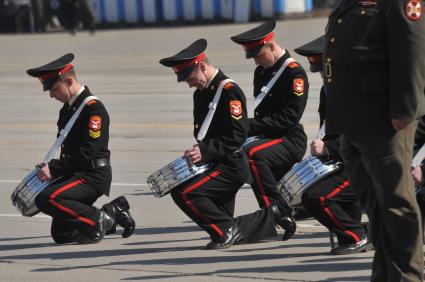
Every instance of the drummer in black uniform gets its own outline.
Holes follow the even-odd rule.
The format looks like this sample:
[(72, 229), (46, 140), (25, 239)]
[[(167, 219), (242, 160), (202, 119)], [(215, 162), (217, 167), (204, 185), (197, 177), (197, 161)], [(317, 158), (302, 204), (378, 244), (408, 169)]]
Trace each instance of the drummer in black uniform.
[[(123, 238), (131, 235), (135, 228), (135, 223), (129, 212), (129, 205), (126, 199), (122, 196), (105, 205), (100, 210), (92, 205), (102, 194), (109, 195), (112, 176), (110, 161), (110, 152), (108, 148), (109, 134), (109, 115), (101, 101), (93, 99), (87, 102), (61, 146), (60, 158), (51, 160), (47, 163), (38, 164), (38, 178), (43, 181), (53, 181), (34, 200), (39, 210), (52, 217), (51, 234), (56, 243), (96, 243), (103, 239), (104, 235), (115, 232), (116, 223), (124, 227)], [(27, 70), (28, 75), (39, 78), (43, 86), (43, 91), (50, 91), (50, 97), (63, 103), (57, 124), (59, 134), (84, 100), (92, 95), (89, 89), (78, 81), (72, 63), (74, 54), (67, 54), (43, 66)]]
[[(311, 215), (331, 231), (336, 234), (338, 241), (338, 246), (332, 249), (330, 253), (334, 255), (340, 255), (352, 253), (356, 253), (369, 250), (372, 246), (361, 223), (362, 211), (361, 205), (348, 177), (343, 170), (323, 179), (304, 192), (302, 199), (302, 203), (309, 213)], [(311, 72), (319, 72), (323, 75), (323, 62), (322, 58), (325, 45), (325, 37), (322, 36), (294, 50), (297, 53), (308, 58)], [(325, 135), (323, 139), (314, 139), (310, 145), (310, 153), (315, 156), (322, 157), (327, 157), (340, 161), (339, 150), (339, 135)], [(319, 113), (320, 119), (320, 126), (322, 126), (325, 120), (325, 109), (326, 97), (325, 88), (322, 87), (320, 93)]]
[(235, 200), (235, 196), (239, 188), (248, 180), (249, 170), (246, 158), (239, 150), (246, 139), (248, 131), (248, 126), (245, 97), (242, 91), (236, 83), (232, 81), (224, 83), (223, 90), (210, 125), (207, 130), (204, 138), (199, 136), (199, 132), (206, 117), (214, 97), (222, 82), (228, 78), (222, 71), (215, 68), (208, 60), (205, 53), (207, 43), (205, 39), (199, 39), (175, 55), (160, 60), (161, 65), (172, 67), (177, 76), (177, 82), (186, 82), (189, 86), (196, 88), (193, 97), (194, 136), (199, 141), (183, 153), (195, 164), (205, 162), (214, 165), (211, 169), (192, 178), (171, 191), (172, 198), (182, 211), (210, 235), (211, 241), (207, 244), (206, 249), (220, 249), (229, 247), (238, 242), (252, 242), (276, 235), (275, 223), (286, 230), (286, 236), (291, 237), (295, 230), (289, 217), (290, 208), (284, 203), (276, 203), (271, 208), (258, 211), (256, 213), (233, 218)]
[[(306, 73), (299, 63), (290, 59), (291, 55), (275, 41), (274, 31), (277, 22), (273, 20), (264, 23), (255, 28), (230, 38), (244, 47), (246, 59), (253, 58), (257, 66), (254, 73), (254, 96), (256, 100), (253, 118), (249, 118), (249, 136), (261, 136), (259, 140), (252, 142), (244, 147), (249, 159), (249, 164), (254, 180), (251, 184), (260, 207), (269, 207), (274, 201), (283, 200), (281, 193), (277, 188), (277, 184), (284, 174), (290, 170), (294, 164), (302, 159), (306, 150), (307, 138), (300, 121), (306, 105), (309, 85)], [(266, 89), (266, 85), (273, 79), (286, 64), (286, 67), (271, 88), (267, 86), (271, 90), (257, 106), (261, 91)]]

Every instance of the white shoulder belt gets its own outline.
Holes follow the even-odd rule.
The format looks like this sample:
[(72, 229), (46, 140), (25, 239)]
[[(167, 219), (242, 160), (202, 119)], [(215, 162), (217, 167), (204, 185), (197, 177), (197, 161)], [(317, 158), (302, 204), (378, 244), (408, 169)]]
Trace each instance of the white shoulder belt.
[(200, 142), (203, 140), (208, 130), (217, 107), (219, 101), (221, 96), (222, 91), (225, 85), (230, 82), (235, 83), (235, 81), (231, 79), (226, 79), (222, 81), (221, 82), (216, 92), (212, 102), (209, 105), (209, 110), (206, 117), (205, 118), (199, 131), (197, 136), (197, 140)]
[(64, 140), (67, 136), (69, 132), (72, 128), (76, 120), (87, 103), (92, 100), (99, 100), (97, 97), (93, 96), (89, 96), (83, 101), (70, 119), (64, 128), (60, 130), (59, 135), (55, 142), (46, 155), (43, 160), (43, 163), (47, 163), (53, 158), (57, 151), (60, 147)]
[(267, 84), (261, 88), (260, 93), (255, 99), (254, 104), (254, 110), (255, 110), (271, 89), (283, 72), (287, 67), (290, 63), (295, 62), (295, 59), (294, 59), (290, 57), (286, 59), (282, 65), (276, 73), (270, 80)]

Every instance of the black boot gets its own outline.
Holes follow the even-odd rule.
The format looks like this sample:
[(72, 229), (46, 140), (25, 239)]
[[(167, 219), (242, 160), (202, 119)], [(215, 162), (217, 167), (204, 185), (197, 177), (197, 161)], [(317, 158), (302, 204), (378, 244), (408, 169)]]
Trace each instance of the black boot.
[(293, 209), (283, 200), (275, 202), (269, 207), (273, 213), (274, 217), (275, 223), (283, 229), (285, 230), (285, 232), (282, 238), (283, 242), (291, 238), (294, 234), (296, 230), (296, 223), (292, 215)]
[(115, 222), (115, 220), (107, 213), (101, 210), (100, 211), (100, 212), (98, 220), (96, 223), (95, 228), (93, 228), (87, 233), (85, 237), (78, 241), (78, 243), (83, 244), (91, 244), (100, 242), (104, 237), (107, 231), (112, 228)]
[(213, 240), (206, 245), (206, 249), (211, 250), (228, 248), (232, 246), (234, 244), (239, 242), (243, 239), (243, 235), (240, 232), (238, 227), (236, 223), (234, 223), (233, 226), (226, 230), (224, 234), (223, 233), (223, 237), (217, 240)]
[[(130, 237), (133, 233), (135, 229), (135, 221), (131, 215), (129, 211), (130, 207), (128, 202), (124, 196), (120, 196), (109, 203), (105, 205), (101, 208), (110, 214), (115, 218), (116, 223), (123, 227), (124, 229), (122, 236), (124, 238)], [(111, 230), (111, 233), (115, 233), (116, 227), (115, 225)]]

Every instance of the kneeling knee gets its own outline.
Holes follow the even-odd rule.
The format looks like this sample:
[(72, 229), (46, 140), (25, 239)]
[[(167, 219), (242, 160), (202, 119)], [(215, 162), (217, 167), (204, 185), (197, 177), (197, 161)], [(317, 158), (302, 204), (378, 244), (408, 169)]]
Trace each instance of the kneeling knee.
[(46, 194), (41, 192), (41, 193), (36, 196), (35, 200), (35, 204), (39, 210), (43, 211), (44, 207), (47, 207), (45, 206), (49, 205), (49, 195)]

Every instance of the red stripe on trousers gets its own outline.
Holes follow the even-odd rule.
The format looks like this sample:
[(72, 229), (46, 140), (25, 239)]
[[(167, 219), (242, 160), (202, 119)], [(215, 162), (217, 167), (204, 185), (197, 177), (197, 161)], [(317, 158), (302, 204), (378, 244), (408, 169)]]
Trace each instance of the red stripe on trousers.
[(346, 179), (341, 185), (336, 188), (330, 193), (324, 197), (320, 197), (320, 203), (321, 205), (334, 223), (347, 235), (352, 237), (355, 241), (356, 242), (360, 241), (360, 238), (354, 233), (350, 231), (345, 229), (343, 225), (339, 222), (330, 210), (329, 208), (325, 208), (324, 205), (326, 199), (329, 199), (333, 197), (350, 185), (350, 181)]
[(249, 151), (248, 156), (249, 160), (249, 164), (254, 175), (256, 182), (259, 187), (263, 200), (265, 204), (265, 207), (269, 207), (271, 203), (265, 192), (265, 189), (260, 178), (260, 176), (253, 160), (252, 161), (252, 156), (257, 152), (261, 150), (282, 142), (283, 142), (283, 139), (277, 139), (270, 141), (257, 146), (252, 148)]
[(76, 219), (88, 224), (91, 226), (95, 226), (95, 222), (87, 218), (78, 215), (78, 214), (71, 210), (57, 203), (54, 199), (61, 193), (79, 184), (83, 183), (82, 179), (75, 181), (68, 184), (55, 191), (55, 192), (51, 194), (49, 198), (49, 202), (54, 206), (60, 210), (76, 218)]
[(213, 224), (205, 217), (201, 214), (197, 208), (193, 205), (192, 201), (187, 199), (187, 193), (189, 193), (207, 182), (214, 177), (218, 176), (219, 175), (219, 171), (215, 171), (203, 178), (197, 182), (191, 185), (183, 191), (182, 196), (183, 199), (192, 211), (200, 217), (212, 227), (218, 234), (221, 238), (223, 236), (223, 232), (214, 224)]

